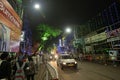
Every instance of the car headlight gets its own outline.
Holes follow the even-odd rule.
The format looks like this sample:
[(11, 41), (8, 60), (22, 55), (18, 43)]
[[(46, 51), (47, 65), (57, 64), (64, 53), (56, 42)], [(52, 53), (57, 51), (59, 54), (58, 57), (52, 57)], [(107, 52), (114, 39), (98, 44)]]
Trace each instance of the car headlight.
[(63, 65), (66, 65), (65, 61), (64, 63), (63, 61)]
[(56, 60), (58, 57), (56, 54), (55, 56)]
[(77, 64), (77, 62), (74, 63)]

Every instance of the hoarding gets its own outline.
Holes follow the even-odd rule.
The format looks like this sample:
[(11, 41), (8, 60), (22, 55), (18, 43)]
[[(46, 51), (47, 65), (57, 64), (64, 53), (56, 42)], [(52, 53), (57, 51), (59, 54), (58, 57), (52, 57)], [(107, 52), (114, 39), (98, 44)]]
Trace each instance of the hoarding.
[(95, 35), (91, 37), (91, 42), (97, 42), (107, 39), (106, 33), (104, 32), (101, 33), (96, 35)]
[(22, 25), (22, 21), (14, 10), (11, 6), (7, 1), (8, 0), (0, 0), (0, 23), (1, 23), (5, 25), (11, 29), (11, 30), (15, 32), (12, 34), (16, 34), (16, 36), (12, 35), (10, 36), (13, 36), (18, 40), (21, 33)]
[(106, 33), (104, 32), (102, 32), (102, 33), (94, 35), (95, 36), (92, 36), (85, 38), (85, 42), (86, 44), (91, 43), (97, 42), (107, 39)]
[(107, 38), (114, 37), (116, 37), (120, 35), (120, 28), (116, 29), (115, 29), (107, 32)]
[[(15, 11), (12, 7), (8, 2), (7, 0), (0, 0), (0, 21), (1, 27), (0, 31), (2, 31), (3, 33), (0, 32), (0, 41), (2, 45), (1, 47), (0, 45), (0, 47), (2, 51), (6, 50), (4, 51), (18, 52), (19, 50), (19, 45), (21, 32), (22, 26), (22, 21)], [(4, 28), (5, 30), (2, 29)]]

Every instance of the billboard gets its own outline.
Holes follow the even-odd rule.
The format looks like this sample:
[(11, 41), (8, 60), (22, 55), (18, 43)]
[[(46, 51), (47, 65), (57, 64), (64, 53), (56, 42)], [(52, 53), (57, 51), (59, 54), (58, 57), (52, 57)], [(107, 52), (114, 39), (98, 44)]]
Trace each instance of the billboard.
[(7, 0), (0, 0), (0, 45), (1, 43), (0, 49), (3, 51), (5, 51), (18, 52), (19, 48), (20, 37), (21, 33), (22, 25), (22, 21), (15, 11), (12, 7), (8, 2)]
[(12, 34), (16, 34), (16, 36), (12, 35), (11, 36), (18, 40), (21, 33), (22, 25), (22, 21), (14, 10), (11, 6), (7, 1), (8, 0), (0, 0), (0, 23), (4, 24), (5, 25), (9, 28), (15, 33)]
[(102, 32), (102, 33), (94, 35), (95, 36), (92, 36), (85, 38), (85, 44), (97, 42), (102, 41), (107, 39), (106, 33), (104, 32)]

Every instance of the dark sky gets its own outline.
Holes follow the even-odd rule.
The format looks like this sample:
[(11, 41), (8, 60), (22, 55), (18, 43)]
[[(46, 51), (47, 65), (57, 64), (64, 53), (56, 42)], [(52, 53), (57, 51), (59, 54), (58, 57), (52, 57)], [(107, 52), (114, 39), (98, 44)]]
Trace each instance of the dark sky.
[[(38, 10), (33, 10), (28, 13), (30, 13), (31, 25), (35, 27), (37, 25), (41, 23), (46, 23), (52, 26), (60, 26), (61, 28), (66, 26), (69, 25), (76, 25), (74, 24), (78, 25), (83, 24), (88, 21), (88, 20), (96, 15), (104, 9), (114, 1), (116, 0), (37, 0), (41, 5), (41, 10), (37, 11)], [(36, 1), (34, 0), (33, 0), (34, 2)]]

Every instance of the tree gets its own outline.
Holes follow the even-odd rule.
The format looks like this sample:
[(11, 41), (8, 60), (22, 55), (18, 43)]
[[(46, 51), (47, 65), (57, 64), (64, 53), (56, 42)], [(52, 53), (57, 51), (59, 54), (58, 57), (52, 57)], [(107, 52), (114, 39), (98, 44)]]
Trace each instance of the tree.
[[(61, 34), (61, 30), (60, 29), (59, 30), (57, 26), (55, 29), (55, 27), (45, 24), (41, 24), (35, 28), (33, 36), (34, 41), (40, 43), (39, 49), (40, 48), (41, 49), (45, 49), (43, 48), (47, 49), (49, 46), (53, 45), (53, 41), (56, 41), (54, 39)], [(46, 48), (46, 46), (47, 46), (47, 47)]]

